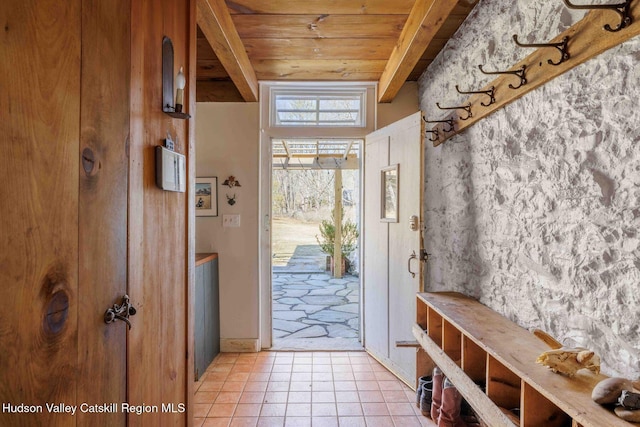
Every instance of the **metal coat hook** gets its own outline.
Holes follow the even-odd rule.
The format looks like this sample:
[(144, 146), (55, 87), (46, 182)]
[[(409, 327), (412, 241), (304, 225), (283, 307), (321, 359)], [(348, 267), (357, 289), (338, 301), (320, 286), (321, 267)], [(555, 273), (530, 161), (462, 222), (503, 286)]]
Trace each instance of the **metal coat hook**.
[(467, 112), (467, 116), (463, 118), (464, 117), (459, 117), (460, 120), (466, 120), (472, 117), (471, 104), (469, 103), (468, 105), (451, 107), (441, 107), (439, 103), (436, 102), (436, 105), (439, 109), (444, 110), (454, 110), (461, 109), (466, 111)]
[(443, 131), (446, 133), (450, 132), (454, 130), (454, 119), (450, 118), (451, 119), (441, 120), (431, 121), (426, 119), (423, 115), (422, 119), (427, 123), (445, 123), (449, 125), (449, 129), (444, 129), (443, 127)]
[(439, 140), (439, 132), (437, 128), (433, 129), (435, 130), (428, 130), (424, 131), (427, 133), (431, 133), (433, 136), (428, 139), (431, 140), (429, 141), (434, 142)]
[(567, 45), (569, 38), (568, 36), (565, 36), (561, 42), (553, 43), (538, 43), (528, 44), (522, 43), (518, 41), (517, 35), (513, 35), (513, 39), (517, 46), (524, 47), (553, 47), (559, 50), (561, 54), (561, 59), (557, 62), (555, 62), (550, 59), (549, 58), (547, 62), (552, 65), (556, 66), (569, 59), (570, 57), (567, 49)]
[(573, 9), (605, 9), (614, 11), (620, 15), (621, 21), (617, 27), (613, 28), (607, 23), (603, 28), (607, 31), (616, 32), (628, 26), (632, 23), (632, 18), (630, 12), (630, 8), (632, 0), (627, 0), (623, 3), (596, 5), (577, 5), (573, 4), (568, 0), (563, 0), (567, 7)]
[(512, 84), (508, 84), (511, 89), (517, 89), (526, 84), (527, 82), (525, 75), (526, 65), (522, 65), (522, 67), (517, 70), (509, 71), (496, 71), (488, 72), (483, 70), (482, 65), (478, 65), (478, 67), (482, 73), (486, 75), (505, 74), (510, 74), (518, 76), (520, 79), (520, 84), (517, 86), (513, 86)]
[(458, 86), (457, 84), (455, 87), (458, 93), (463, 94), (484, 94), (488, 96), (489, 96), (490, 100), (488, 104), (481, 102), (481, 105), (487, 107), (491, 105), (496, 102), (495, 95), (495, 87), (491, 86), (488, 90), (484, 91), (483, 90), (477, 91), (461, 91)]

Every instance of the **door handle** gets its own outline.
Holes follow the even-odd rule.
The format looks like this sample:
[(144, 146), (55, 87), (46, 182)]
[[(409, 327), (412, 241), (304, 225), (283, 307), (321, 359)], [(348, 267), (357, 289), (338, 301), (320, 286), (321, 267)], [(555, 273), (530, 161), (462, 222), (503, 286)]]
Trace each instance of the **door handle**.
[(114, 304), (112, 308), (107, 309), (104, 315), (104, 322), (108, 324), (118, 320), (124, 321), (128, 325), (128, 329), (131, 329), (132, 326), (128, 316), (132, 316), (136, 314), (136, 310), (130, 302), (128, 295), (125, 294), (122, 298), (122, 302), (120, 305)]
[(414, 259), (418, 259), (414, 249), (413, 254), (409, 256), (408, 262), (408, 266), (407, 264), (408, 272), (411, 274), (412, 278), (415, 278), (416, 273), (411, 271), (411, 261)]

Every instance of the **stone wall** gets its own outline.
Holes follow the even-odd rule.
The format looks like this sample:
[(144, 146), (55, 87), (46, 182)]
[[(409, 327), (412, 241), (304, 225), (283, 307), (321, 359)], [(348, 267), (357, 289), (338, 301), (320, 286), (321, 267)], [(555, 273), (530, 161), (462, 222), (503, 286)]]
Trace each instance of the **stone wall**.
[[(640, 37), (633, 38), (544, 85), (434, 149), (427, 140), (425, 152), (425, 247), (432, 256), (425, 273), (427, 291), (456, 290), (480, 299), (480, 301), (526, 328), (541, 328), (568, 345), (592, 348), (602, 357), (604, 373), (636, 377), (640, 375)], [(455, 83), (463, 90), (479, 89), (493, 79), (478, 72), (477, 64), (485, 64), (487, 70), (506, 69), (532, 52), (515, 46), (511, 38), (516, 33), (522, 42), (546, 42), (584, 17), (585, 11), (569, 11), (560, 0), (481, 0), (465, 23), (419, 80), (420, 108), (432, 119), (445, 117), (434, 105), (457, 105), (466, 99), (455, 91)], [(611, 11), (612, 24), (617, 24), (617, 15)]]

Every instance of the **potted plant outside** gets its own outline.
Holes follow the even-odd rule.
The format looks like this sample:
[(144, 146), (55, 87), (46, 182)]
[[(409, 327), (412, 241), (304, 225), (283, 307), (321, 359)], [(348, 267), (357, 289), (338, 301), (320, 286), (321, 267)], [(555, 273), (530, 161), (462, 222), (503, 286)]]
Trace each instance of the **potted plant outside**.
[[(343, 271), (346, 272), (349, 266), (348, 261), (349, 256), (356, 248), (359, 235), (356, 223), (346, 219), (342, 224), (342, 236), (341, 249), (342, 255)], [(335, 231), (335, 224), (332, 218), (331, 220), (322, 220), (319, 227), (320, 235), (316, 235), (316, 239), (322, 251), (328, 255), (331, 259), (330, 264), (331, 272), (333, 275), (333, 268), (334, 264), (333, 259), (334, 255)]]

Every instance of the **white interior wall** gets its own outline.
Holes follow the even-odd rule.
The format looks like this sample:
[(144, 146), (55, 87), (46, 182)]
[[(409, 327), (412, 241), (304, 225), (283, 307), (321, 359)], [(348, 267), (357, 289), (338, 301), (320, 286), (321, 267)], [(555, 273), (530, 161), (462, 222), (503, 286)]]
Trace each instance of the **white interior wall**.
[[(479, 122), (435, 149), (428, 143), (425, 152), (425, 248), (432, 254), (427, 269), (426, 286), (428, 290), (455, 290), (479, 298), (481, 302), (527, 328), (542, 328), (569, 346), (581, 346), (595, 350), (602, 357), (604, 373), (635, 377), (640, 375), (640, 152), (637, 145), (640, 140), (640, 38), (635, 37), (553, 80)], [(482, 0), (419, 81), (421, 109), (433, 120), (444, 117), (434, 104), (459, 105), (466, 100), (454, 90), (457, 83), (464, 90), (480, 89), (494, 77), (480, 74), (476, 65), (485, 63), (487, 69), (506, 69), (531, 53), (531, 49), (516, 48), (511, 38), (513, 34), (530, 43), (552, 39), (584, 16), (584, 11), (569, 11), (561, 1), (533, 0)], [(559, 53), (551, 48), (548, 54), (555, 59)], [(611, 13), (612, 26), (618, 17)], [(599, 26), (591, 31), (605, 33)]]
[[(196, 128), (196, 177), (218, 176), (218, 217), (196, 217), (196, 252), (217, 252), (219, 256), (221, 343), (222, 350), (257, 349), (259, 316), (258, 311), (258, 213), (259, 151), (258, 147), (259, 103), (197, 103)], [(240, 214), (240, 228), (223, 227), (222, 222), (224, 214)], [(241, 187), (228, 188), (222, 184), (229, 175), (233, 175), (240, 183)], [(227, 203), (227, 195), (236, 197), (236, 203), (232, 206)]]
[(418, 93), (418, 87), (417, 82), (407, 82), (402, 86), (392, 103), (382, 103), (377, 105), (377, 129), (381, 128), (408, 116), (419, 110)]

